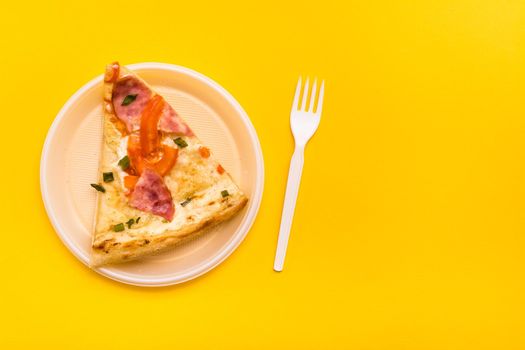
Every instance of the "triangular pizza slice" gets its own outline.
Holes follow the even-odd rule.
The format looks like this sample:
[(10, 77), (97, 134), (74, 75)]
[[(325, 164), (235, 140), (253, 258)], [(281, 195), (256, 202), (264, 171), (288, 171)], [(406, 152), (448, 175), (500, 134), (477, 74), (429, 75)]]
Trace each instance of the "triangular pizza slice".
[(98, 191), (97, 209), (92, 246), (92, 267), (134, 260), (166, 250), (202, 233), (204, 229), (228, 219), (244, 207), (248, 200), (229, 175), (171, 106), (143, 80), (135, 74), (117, 63), (107, 66), (104, 78), (103, 117), (103, 140), (99, 171), (99, 182), (91, 185)]

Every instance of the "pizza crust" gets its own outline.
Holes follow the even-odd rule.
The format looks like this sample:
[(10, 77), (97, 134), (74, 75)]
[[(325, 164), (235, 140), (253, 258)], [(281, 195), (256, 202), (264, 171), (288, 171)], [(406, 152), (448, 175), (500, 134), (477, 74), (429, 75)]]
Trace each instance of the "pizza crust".
[(184, 228), (174, 231), (167, 231), (159, 235), (139, 235), (131, 237), (113, 237), (104, 239), (94, 243), (92, 252), (91, 265), (95, 267), (108, 264), (119, 263), (138, 259), (142, 257), (154, 255), (168, 250), (197, 237), (205, 233), (210, 228), (228, 219), (244, 207), (248, 200), (244, 196), (235, 201), (230, 201), (222, 210), (218, 211), (212, 216), (184, 227)]

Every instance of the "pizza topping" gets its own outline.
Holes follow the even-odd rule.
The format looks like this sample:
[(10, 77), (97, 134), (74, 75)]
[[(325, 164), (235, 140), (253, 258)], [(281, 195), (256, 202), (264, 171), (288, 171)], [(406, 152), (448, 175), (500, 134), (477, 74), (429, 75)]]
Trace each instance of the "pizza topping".
[(137, 217), (137, 219), (135, 221), (136, 224), (138, 224), (140, 219), (141, 219), (141, 217)]
[(193, 134), (192, 130), (189, 127), (169, 104), (166, 103), (165, 108), (164, 106), (163, 114), (160, 120), (159, 126), (160, 130), (181, 135), (192, 136)]
[(127, 170), (134, 175), (138, 175), (142, 174), (143, 170), (147, 168), (154, 170), (162, 176), (166, 175), (174, 166), (178, 157), (178, 150), (163, 144), (161, 144), (154, 157), (144, 158), (141, 147), (140, 136), (133, 134), (128, 138), (128, 149), (127, 147), (128, 154), (131, 160), (131, 168)]
[(125, 230), (125, 227), (123, 223), (120, 223), (113, 226), (113, 231), (116, 232), (120, 232)]
[(138, 134), (131, 134), (128, 139), (127, 146), (127, 155), (129, 156), (131, 163), (131, 168), (126, 171), (129, 173), (135, 175), (140, 175), (142, 172), (144, 167), (143, 165), (143, 161), (140, 143), (140, 138)]
[(142, 174), (144, 169), (148, 168), (156, 171), (159, 175), (164, 176), (172, 169), (175, 164), (178, 157), (178, 150), (160, 142), (160, 137), (157, 128), (158, 122), (165, 104), (165, 102), (159, 95), (155, 95), (148, 103), (142, 114), (141, 121), (141, 127), (139, 133), (134, 133), (129, 136), (127, 149), (130, 159), (132, 168), (128, 172), (134, 175), (138, 175)]
[(106, 192), (105, 188), (99, 184), (90, 184), (90, 186), (94, 188), (98, 191), (104, 193)]
[(114, 181), (114, 177), (113, 172), (104, 172), (103, 175), (103, 181), (107, 183), (110, 182)]
[[(140, 125), (140, 117), (143, 110), (152, 96), (152, 93), (146, 85), (140, 80), (135, 77), (127, 75), (117, 81), (114, 86), (112, 99), (115, 112), (119, 119), (126, 124), (128, 132), (139, 129)], [(131, 102), (128, 96), (136, 96)], [(124, 104), (124, 103), (127, 98), (130, 103)]]
[(131, 227), (135, 222), (136, 221), (132, 218), (130, 219), (126, 222), (126, 224), (128, 227), (129, 230)]
[(200, 148), (199, 146), (199, 151), (200, 155), (204, 158), (208, 158), (210, 156), (210, 152), (208, 148), (206, 147), (201, 146)]
[(183, 207), (190, 203), (192, 199), (191, 197), (184, 200), (184, 201), (179, 204)]
[(173, 140), (175, 144), (181, 148), (184, 148), (188, 146), (187, 142), (183, 139), (180, 137), (177, 138)]
[(175, 164), (178, 157), (178, 150), (163, 144), (161, 145), (156, 157), (152, 159), (144, 158), (141, 153), (141, 149), (139, 144), (137, 141), (138, 137), (130, 137), (128, 141), (128, 154), (131, 159), (131, 164), (132, 168), (128, 169), (128, 173), (135, 175), (139, 175), (142, 174), (145, 168), (154, 170), (161, 176), (168, 174)]
[(155, 152), (159, 149), (160, 141), (159, 134), (157, 128), (158, 122), (165, 104), (164, 99), (159, 95), (152, 97), (144, 109), (142, 113), (140, 125), (140, 143), (142, 154), (144, 158), (153, 158), (156, 156)]
[(129, 176), (125, 176), (123, 180), (124, 182), (124, 187), (129, 191), (133, 190), (139, 178), (138, 176), (128, 175)]
[(118, 163), (122, 170), (126, 171), (130, 166), (130, 161), (128, 156), (127, 155), (120, 159)]
[[(132, 132), (141, 128), (141, 117), (145, 108), (154, 95), (157, 96), (164, 102), (162, 97), (153, 93), (146, 84), (136, 77), (131, 75), (126, 75), (117, 81), (114, 86), (112, 99), (115, 112), (118, 118), (126, 124), (128, 132)], [(162, 131), (170, 133), (175, 133), (179, 135), (193, 135), (192, 131), (178, 115), (168, 103), (164, 103), (161, 109), (161, 113), (158, 120), (158, 128)]]
[(223, 190), (222, 192), (221, 190), (221, 194), (223, 198), (224, 198), (229, 196), (229, 192), (227, 190)]
[(170, 192), (164, 183), (162, 177), (154, 171), (146, 168), (143, 172), (136, 184), (129, 202), (131, 206), (143, 211), (149, 212), (155, 215), (161, 216), (170, 222), (173, 218), (175, 210)]
[(151, 161), (145, 158), (145, 167), (148, 168), (153, 169), (157, 172), (162, 176), (166, 175), (173, 167), (177, 161), (178, 155), (178, 150), (163, 144), (161, 147), (161, 154), (160, 159), (155, 161)]
[(225, 169), (219, 164), (216, 169), (218, 173), (222, 175), (225, 171)]
[(127, 95), (124, 99), (121, 104), (123, 106), (127, 106), (137, 99), (135, 98), (139, 95), (137, 94), (133, 95)]

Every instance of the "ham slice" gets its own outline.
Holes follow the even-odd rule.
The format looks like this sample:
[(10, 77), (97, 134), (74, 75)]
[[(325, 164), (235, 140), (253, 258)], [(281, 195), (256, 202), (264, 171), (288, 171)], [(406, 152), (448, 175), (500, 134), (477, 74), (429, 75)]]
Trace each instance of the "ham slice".
[(192, 136), (193, 134), (191, 130), (187, 124), (183, 122), (174, 109), (167, 103), (166, 103), (159, 122), (158, 128), (163, 131), (175, 133), (179, 135)]
[(169, 190), (166, 186), (161, 176), (151, 169), (144, 169), (144, 170), (137, 182), (131, 195), (129, 203), (132, 207), (160, 216), (169, 221), (173, 219), (175, 210), (171, 194)]
[[(125, 123), (128, 131), (131, 132), (138, 130), (140, 127), (140, 121), (142, 112), (153, 94), (150, 88), (142, 81), (136, 77), (128, 75), (119, 79), (114, 86), (112, 100), (115, 113), (120, 120)], [(193, 133), (186, 123), (182, 120), (170, 105), (166, 103), (161, 116), (158, 126), (159, 130), (169, 133), (173, 133), (180, 135), (191, 136)], [(135, 97), (133, 101), (126, 105), (122, 105), (125, 98), (130, 95)]]

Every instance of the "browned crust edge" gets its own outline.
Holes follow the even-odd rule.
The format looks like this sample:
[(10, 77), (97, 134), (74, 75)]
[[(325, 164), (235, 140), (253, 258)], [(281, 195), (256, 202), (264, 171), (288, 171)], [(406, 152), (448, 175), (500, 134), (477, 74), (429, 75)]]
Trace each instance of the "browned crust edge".
[(91, 267), (99, 267), (103, 265), (126, 262), (157, 254), (163, 252), (205, 233), (207, 229), (220, 223), (230, 218), (244, 207), (248, 201), (247, 197), (243, 196), (235, 203), (228, 203), (231, 205), (213, 216), (202, 221), (187, 226), (182, 229), (174, 231), (167, 231), (159, 235), (141, 236), (123, 243), (107, 240), (100, 243), (93, 247), (91, 261)]

